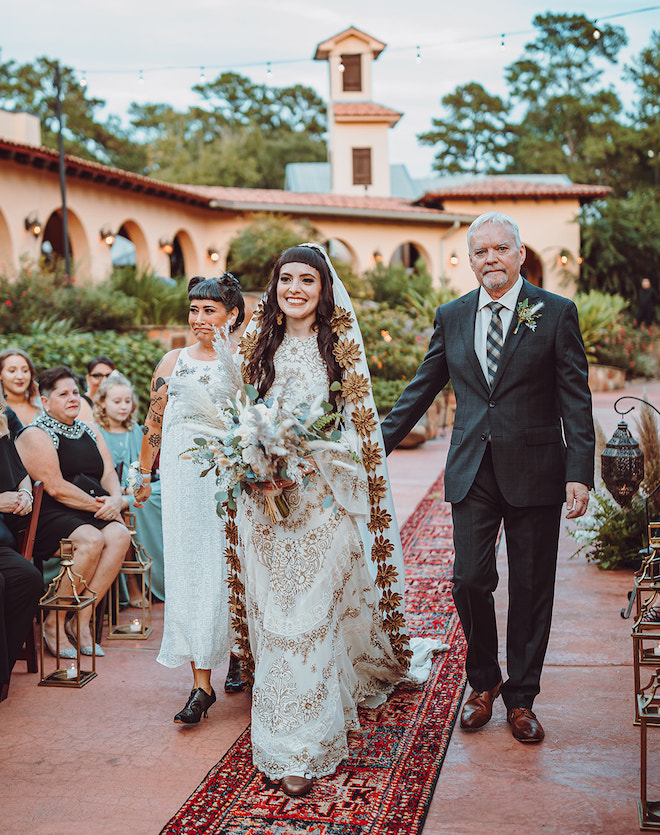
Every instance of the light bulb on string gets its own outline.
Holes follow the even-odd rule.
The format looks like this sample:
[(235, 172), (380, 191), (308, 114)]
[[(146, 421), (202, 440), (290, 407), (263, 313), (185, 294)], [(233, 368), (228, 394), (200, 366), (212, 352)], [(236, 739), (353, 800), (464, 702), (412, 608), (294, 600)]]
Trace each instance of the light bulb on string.
[(206, 78), (203, 65), (200, 67), (199, 84), (205, 84), (206, 82)]
[(506, 33), (502, 33), (501, 35), (501, 39), (500, 46), (503, 51), (506, 47), (505, 41)]
[(342, 73), (345, 71), (345, 67), (341, 59), (342, 58), (339, 59), (338, 70), (341, 74)]
[(86, 73), (87, 72), (83, 71), (81, 80), (80, 81), (80, 87), (84, 89), (86, 88), (88, 82), (87, 81)]
[(597, 20), (598, 19), (594, 20), (594, 30), (592, 34), (593, 39), (598, 41), (601, 37), (601, 32), (598, 28), (597, 24)]
[(420, 64), (422, 60), (421, 53), (421, 47), (418, 45), (416, 49), (416, 58), (415, 60), (417, 64)]
[(142, 85), (144, 84), (144, 80), (143, 71), (141, 68), (139, 71), (138, 85)]
[(272, 77), (272, 73), (271, 62), (268, 62), (267, 65), (266, 76), (268, 81), (270, 81)]

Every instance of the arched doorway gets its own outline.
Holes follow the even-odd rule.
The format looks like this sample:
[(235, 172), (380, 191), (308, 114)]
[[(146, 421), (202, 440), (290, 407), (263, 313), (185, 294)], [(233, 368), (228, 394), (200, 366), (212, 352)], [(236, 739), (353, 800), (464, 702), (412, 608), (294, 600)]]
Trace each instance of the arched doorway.
[(337, 238), (330, 238), (322, 244), (333, 261), (340, 261), (349, 265), (355, 270), (357, 267), (357, 258), (354, 252), (346, 242)]
[[(63, 226), (61, 210), (57, 210), (50, 215), (44, 229), (41, 248), (44, 259), (47, 265), (54, 266), (57, 260), (65, 258), (65, 252)], [(71, 238), (69, 234), (68, 242), (70, 255), (72, 253)]]
[[(61, 209), (56, 209), (50, 216), (44, 228), (41, 250), (45, 264), (54, 267), (58, 260), (64, 261), (65, 255), (62, 213)], [(88, 239), (82, 224), (76, 213), (69, 209), (67, 213), (69, 251), (72, 261), (76, 258), (76, 269), (88, 268), (89, 250)]]
[(428, 269), (429, 261), (428, 255), (421, 246), (411, 241), (407, 241), (399, 245), (393, 254), (390, 260), (390, 264), (394, 266), (402, 266), (407, 270), (411, 272), (415, 270), (415, 266), (420, 259), (424, 261)]
[(525, 261), (521, 267), (521, 275), (532, 284), (539, 287), (543, 288), (543, 268), (542, 263), (536, 252), (530, 247), (526, 247), (526, 256)]
[(119, 228), (117, 235), (127, 240), (133, 245), (134, 251), (134, 264), (143, 268), (149, 265), (149, 253), (146, 238), (140, 226), (134, 220), (126, 220)]
[(11, 238), (8, 225), (2, 212), (0, 212), (0, 270), (4, 273), (8, 272), (12, 267), (13, 263), (13, 250), (11, 242)]

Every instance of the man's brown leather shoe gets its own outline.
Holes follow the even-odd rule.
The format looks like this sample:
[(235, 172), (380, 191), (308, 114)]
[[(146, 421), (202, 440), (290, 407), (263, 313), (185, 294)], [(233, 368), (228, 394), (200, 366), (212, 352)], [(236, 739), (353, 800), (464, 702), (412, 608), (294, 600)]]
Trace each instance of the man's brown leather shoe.
[(292, 797), (301, 797), (306, 795), (311, 791), (313, 784), (313, 780), (298, 776), (287, 775), (281, 779), (280, 786), (283, 792)]
[(482, 692), (472, 690), (468, 699), (464, 705), (461, 713), (460, 724), (463, 729), (470, 730), (476, 730), (484, 726), (490, 719), (492, 715), (492, 704), (499, 694), (502, 680), (493, 688)]
[(514, 708), (507, 711), (507, 720), (511, 727), (514, 738), (522, 742), (539, 742), (543, 739), (545, 734), (541, 724), (532, 711), (526, 708)]

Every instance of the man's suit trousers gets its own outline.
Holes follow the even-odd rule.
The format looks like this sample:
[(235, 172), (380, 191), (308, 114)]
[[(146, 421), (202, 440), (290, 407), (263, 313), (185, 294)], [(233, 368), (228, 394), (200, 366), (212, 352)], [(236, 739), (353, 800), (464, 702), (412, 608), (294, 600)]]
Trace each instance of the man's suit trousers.
[(505, 502), (497, 483), (489, 443), (474, 481), (465, 499), (452, 505), (455, 552), (453, 596), (468, 644), (466, 670), (470, 686), (479, 692), (494, 687), (502, 676), (498, 659), (498, 640), (493, 593), (498, 583), (495, 548), (500, 527), (504, 523), (509, 571), (509, 599), (507, 633), (507, 680), (501, 690), (507, 708), (531, 707), (540, 687), (540, 677), (550, 631), (554, 590), (559, 530), (562, 505), (514, 507)]

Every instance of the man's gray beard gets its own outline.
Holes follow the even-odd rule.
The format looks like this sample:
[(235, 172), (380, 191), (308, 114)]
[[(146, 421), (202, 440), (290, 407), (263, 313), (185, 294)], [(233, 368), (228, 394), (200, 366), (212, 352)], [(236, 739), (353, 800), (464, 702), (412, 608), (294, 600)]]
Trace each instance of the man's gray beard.
[(508, 276), (506, 276), (502, 279), (489, 279), (487, 275), (483, 277), (483, 283), (486, 289), (500, 289), (505, 286), (508, 280)]

